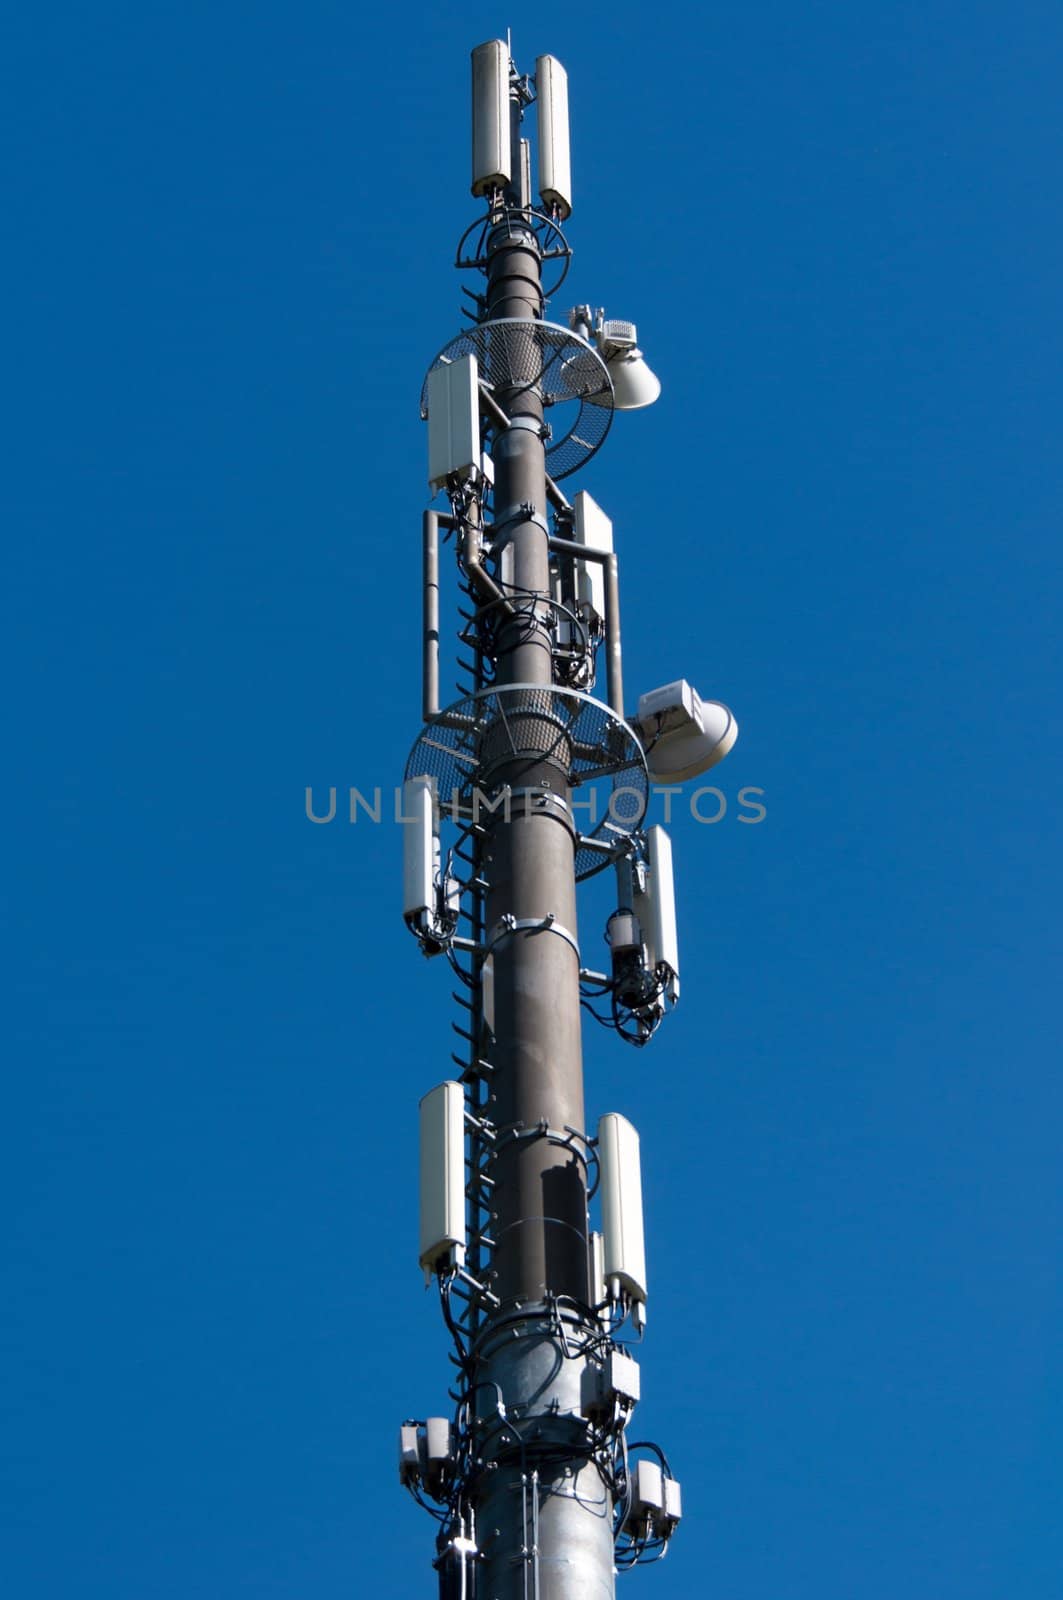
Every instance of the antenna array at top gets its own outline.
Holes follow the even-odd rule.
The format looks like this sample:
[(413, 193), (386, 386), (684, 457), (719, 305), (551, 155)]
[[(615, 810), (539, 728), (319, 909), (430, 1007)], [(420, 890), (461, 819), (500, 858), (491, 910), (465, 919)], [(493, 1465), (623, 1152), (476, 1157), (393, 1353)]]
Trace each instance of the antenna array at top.
[[(508, 43), (493, 39), (472, 50), (472, 194), (490, 199), (511, 189), (515, 174), (521, 171), (519, 130), (523, 106), (530, 97), (526, 80), (521, 80), (513, 69)], [(544, 209), (562, 221), (572, 213), (567, 71), (556, 58), (545, 54), (536, 61), (538, 189)]]

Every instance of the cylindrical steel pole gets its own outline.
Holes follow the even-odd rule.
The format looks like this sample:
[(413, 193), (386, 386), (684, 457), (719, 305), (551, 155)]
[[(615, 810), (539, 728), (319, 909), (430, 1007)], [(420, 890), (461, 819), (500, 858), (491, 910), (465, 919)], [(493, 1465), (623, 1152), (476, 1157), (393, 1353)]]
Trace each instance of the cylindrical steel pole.
[[(529, 339), (529, 371), (495, 394), (509, 425), (496, 427), (492, 450), (496, 538), (506, 545), (505, 586), (514, 608), (498, 631), (497, 683), (507, 688), (506, 715), (484, 731), (480, 781), (495, 792), (507, 784), (517, 795), (510, 814), (493, 812), (481, 855), (493, 971), (492, 1116), (498, 1148), (493, 1167), (493, 1288), (501, 1304), (483, 1323), (476, 1350), (473, 1392), (485, 1465), (472, 1494), (481, 1559), (477, 1594), (488, 1600), (613, 1600), (613, 1496), (587, 1447), (580, 1402), (586, 1357), (579, 1352), (594, 1324), (589, 1308), (586, 1168), (578, 1141), (563, 1142), (571, 1130), (584, 1131), (574, 840), (569, 803), (570, 750), (563, 726), (555, 716), (543, 410)], [(490, 237), (486, 319), (542, 320), (540, 245), (532, 229), (509, 212)], [(518, 367), (523, 341), (511, 337)], [(516, 927), (496, 938), (511, 918)]]

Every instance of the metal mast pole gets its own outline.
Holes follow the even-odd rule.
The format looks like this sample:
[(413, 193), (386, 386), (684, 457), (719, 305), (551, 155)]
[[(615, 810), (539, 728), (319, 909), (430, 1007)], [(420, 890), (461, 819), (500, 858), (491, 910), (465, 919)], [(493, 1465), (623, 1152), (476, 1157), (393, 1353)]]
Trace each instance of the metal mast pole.
[[(623, 719), (617, 569), (609, 520), (585, 493), (568, 503), (556, 482), (582, 467), (606, 437), (614, 407), (638, 408), (660, 389), (635, 346), (635, 328), (580, 306), (565, 328), (545, 319), (544, 265), (559, 285), (571, 254), (559, 226), (570, 214), (566, 75), (554, 57), (539, 57), (534, 79), (519, 76), (503, 43), (494, 40), (473, 51), (473, 193), (486, 198), (488, 214), (462, 236), (456, 265), (483, 273), (474, 322), (438, 354), (421, 395), (429, 427), (429, 484), (447, 493), (451, 510), (424, 515), (424, 725), (405, 772), (404, 913), (425, 954), (446, 956), (459, 982), (459, 1077), (442, 1083), (421, 1101), (421, 1266), (437, 1282), (458, 1372), (454, 1414), (402, 1424), (399, 1478), (440, 1520), (436, 1562), (442, 1600), (613, 1600), (615, 1571), (662, 1554), (680, 1518), (679, 1486), (655, 1444), (628, 1445), (626, 1428), (640, 1393), (639, 1368), (622, 1339), (625, 1322), (641, 1337), (646, 1295), (638, 1137), (623, 1115), (607, 1113), (593, 1136), (585, 1125), (580, 1003), (609, 1007), (598, 1019), (641, 1046), (679, 995), (670, 847), (662, 828), (642, 829), (650, 771), (679, 781), (719, 759), (735, 740), (730, 713), (678, 682), (641, 699), (635, 727)], [(610, 972), (583, 967), (577, 930), (577, 882), (615, 868), (619, 909), (609, 918)], [(440, 526), (453, 541), (458, 565), (461, 699), (439, 707)], [(537, 98), (540, 211), (531, 204), (529, 143), (520, 137), (522, 113)], [(609, 704), (591, 697), (599, 648), (605, 660)], [(599, 1195), (601, 1233), (590, 1231), (589, 1204)], [(591, 817), (577, 821), (575, 790)]]
[[(612, 1502), (594, 1462), (575, 1450), (571, 1419), (580, 1416), (583, 1357), (567, 1358), (557, 1321), (570, 1321), (574, 1344), (587, 1337), (586, 1320), (568, 1309), (589, 1304), (586, 1165), (571, 1148), (540, 1138), (502, 1140), (495, 1165), (494, 1288), (502, 1303), (481, 1334), (479, 1376), (484, 1400), (500, 1392), (520, 1434), (503, 1434), (490, 1446), (494, 1469), (485, 1473), (477, 1513), (484, 1595), (610, 1600), (614, 1592)], [(573, 828), (569, 806), (569, 744), (536, 695), (517, 696), (499, 733), (521, 750), (489, 775), (494, 784), (531, 792), (537, 802), (495, 816), (483, 843), (489, 929), (512, 916), (518, 929), (494, 949), (493, 1119), (500, 1130), (581, 1131), (584, 1118)], [(508, 542), (517, 615), (499, 632), (498, 683), (552, 688), (554, 676), (542, 397), (536, 385), (516, 382), (495, 393), (510, 422), (493, 437), (495, 527)], [(540, 244), (529, 223), (514, 218), (493, 228), (488, 243), (486, 319), (542, 319)]]

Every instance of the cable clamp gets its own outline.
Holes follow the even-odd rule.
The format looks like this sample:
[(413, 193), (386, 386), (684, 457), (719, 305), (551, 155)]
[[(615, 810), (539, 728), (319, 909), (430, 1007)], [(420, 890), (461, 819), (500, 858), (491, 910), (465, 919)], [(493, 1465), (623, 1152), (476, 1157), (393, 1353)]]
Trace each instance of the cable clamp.
[(517, 919), (510, 913), (505, 913), (493, 927), (483, 948), (483, 960), (487, 959), (498, 946), (513, 935), (519, 933), (535, 934), (548, 932), (556, 934), (563, 938), (575, 952), (579, 961), (580, 957), (579, 946), (575, 935), (556, 920), (554, 913), (548, 913), (544, 918)]
[(491, 536), (494, 547), (498, 549), (508, 541), (499, 537), (501, 531), (516, 524), (523, 525), (532, 524), (540, 529), (547, 537), (551, 537), (550, 529), (544, 517), (540, 515), (533, 504), (529, 502), (524, 502), (518, 505), (509, 507), (496, 516), (487, 531)]

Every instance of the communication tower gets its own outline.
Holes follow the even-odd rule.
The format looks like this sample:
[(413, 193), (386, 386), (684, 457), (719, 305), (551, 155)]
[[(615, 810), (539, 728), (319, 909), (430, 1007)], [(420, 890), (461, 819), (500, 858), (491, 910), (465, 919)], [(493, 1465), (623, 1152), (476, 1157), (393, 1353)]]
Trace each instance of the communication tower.
[[(647, 1290), (638, 1134), (626, 1117), (607, 1111), (591, 1130), (584, 1110), (580, 1010), (587, 1009), (637, 1047), (646, 1044), (680, 994), (671, 846), (663, 827), (644, 827), (651, 776), (679, 783), (722, 759), (738, 735), (731, 712), (679, 680), (641, 697), (634, 716), (624, 712), (617, 559), (611, 521), (584, 490), (569, 500), (560, 487), (602, 446), (615, 412), (651, 404), (661, 389), (638, 348), (636, 327), (580, 305), (560, 324), (545, 312), (568, 272), (571, 252), (561, 227), (572, 212), (567, 73), (553, 56), (539, 56), (532, 76), (522, 76), (497, 39), (472, 50), (472, 191), (485, 208), (460, 238), (455, 265), (470, 276), (468, 323), (431, 362), (420, 400), (428, 427), (429, 485), (450, 507), (423, 513), (423, 727), (407, 761), (404, 782), (404, 917), (424, 953), (450, 963), (460, 1012), (453, 1074), (421, 1100), (420, 1266), (437, 1285), (455, 1370), (447, 1413), (402, 1423), (399, 1478), (438, 1521), (435, 1559), (442, 1600), (613, 1600), (615, 1572), (663, 1555), (681, 1517), (680, 1486), (659, 1446), (629, 1437), (642, 1380), (631, 1346), (645, 1329)], [(607, 920), (608, 971), (584, 966), (577, 928), (577, 886), (602, 872), (616, 875), (616, 909)], [(440, 704), (440, 538), (457, 557), (459, 695)], [(523, 117), (536, 105), (535, 175)]]

